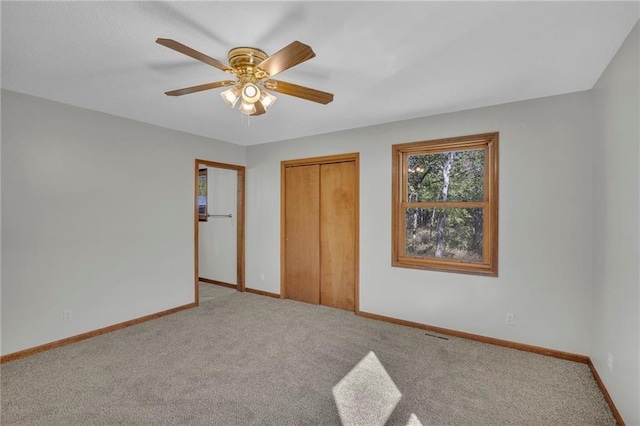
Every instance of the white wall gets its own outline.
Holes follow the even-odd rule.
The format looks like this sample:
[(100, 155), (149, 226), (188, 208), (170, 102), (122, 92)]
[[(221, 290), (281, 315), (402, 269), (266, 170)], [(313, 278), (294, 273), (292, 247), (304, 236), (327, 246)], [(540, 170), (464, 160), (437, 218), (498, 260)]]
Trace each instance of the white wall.
[[(280, 160), (359, 151), (361, 156), (360, 221), (360, 310), (368, 312), (498, 338), (582, 354), (589, 353), (592, 247), (591, 238), (593, 195), (591, 188), (592, 158), (589, 92), (573, 94), (522, 102), (250, 147), (247, 154), (247, 286), (279, 294), (280, 272)], [(487, 132), (500, 131), (499, 278), (493, 278), (391, 267), (391, 144)], [(515, 312), (516, 327), (505, 326), (506, 312)], [(259, 280), (262, 272), (266, 281)]]
[(237, 285), (237, 170), (206, 167), (208, 171), (208, 214), (232, 214), (232, 218), (222, 217), (209, 217), (207, 222), (199, 222), (199, 277)]
[[(6, 354), (193, 302), (193, 270), (194, 158), (244, 165), (245, 149), (234, 145), (2, 90), (2, 353)], [(73, 321), (62, 322), (64, 309), (72, 309)]]
[[(1, 263), (2, 255), (2, 244), (0, 244), (0, 354), (3, 354), (2, 335), (2, 317), (1, 313), (2, 301), (2, 267)], [(2, 163), (2, 137), (0, 134), (0, 166)], [(0, 98), (0, 130), (2, 127), (2, 103)], [(2, 203), (2, 197), (0, 197), (0, 223), (2, 223), (2, 210), (3, 212)], [(2, 173), (0, 173), (0, 196), (2, 192), (1, 188), (3, 184), (2, 179)], [(2, 228), (0, 225), (0, 241), (2, 241)], [(1, 391), (0, 394), (1, 397)]]
[[(593, 89), (595, 120), (594, 190), (595, 194), (594, 251), (593, 331), (591, 357), (593, 362), (622, 416), (629, 425), (640, 425), (640, 251), (639, 247), (640, 219), (639, 198), (640, 182), (640, 124), (640, 23), (636, 25)], [(606, 363), (609, 352), (613, 357), (613, 370), (609, 371)]]

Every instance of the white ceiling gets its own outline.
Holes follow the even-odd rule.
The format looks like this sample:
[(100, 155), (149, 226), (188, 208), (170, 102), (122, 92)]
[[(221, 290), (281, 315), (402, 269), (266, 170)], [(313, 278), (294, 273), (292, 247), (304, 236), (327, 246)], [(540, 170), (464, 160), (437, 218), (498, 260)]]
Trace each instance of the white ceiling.
[[(497, 104), (590, 89), (640, 16), (637, 2), (204, 2), (1, 2), (2, 33), (2, 88), (242, 145), (257, 144)], [(166, 97), (165, 91), (226, 79), (228, 74), (155, 43), (157, 37), (173, 39), (225, 62), (229, 48), (252, 45), (272, 54), (296, 39), (311, 46), (318, 56), (278, 75), (278, 79), (334, 93), (335, 101), (325, 106), (282, 94), (267, 114), (247, 120), (222, 102), (218, 89), (177, 97)]]

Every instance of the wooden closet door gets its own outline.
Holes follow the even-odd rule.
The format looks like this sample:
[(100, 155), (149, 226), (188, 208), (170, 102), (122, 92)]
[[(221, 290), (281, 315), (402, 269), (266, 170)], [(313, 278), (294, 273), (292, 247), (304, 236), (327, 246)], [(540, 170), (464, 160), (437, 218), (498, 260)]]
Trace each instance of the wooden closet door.
[(354, 310), (355, 285), (356, 215), (356, 173), (355, 162), (325, 163), (320, 166), (320, 304), (347, 310)]
[(285, 271), (286, 293), (283, 297), (314, 304), (319, 304), (320, 290), (320, 244), (319, 240), (320, 206), (320, 165), (313, 165), (289, 167), (285, 168), (285, 228), (286, 242)]

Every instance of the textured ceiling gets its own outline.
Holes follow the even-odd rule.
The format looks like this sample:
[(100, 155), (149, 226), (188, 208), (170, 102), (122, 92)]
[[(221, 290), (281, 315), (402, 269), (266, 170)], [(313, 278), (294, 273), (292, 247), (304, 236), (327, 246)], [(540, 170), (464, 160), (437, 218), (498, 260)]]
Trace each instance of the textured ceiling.
[[(533, 98), (590, 89), (640, 16), (640, 5), (634, 2), (178, 2), (1, 2), (2, 33), (2, 88), (242, 145), (250, 145)], [(173, 39), (225, 62), (229, 48), (252, 45), (272, 54), (295, 39), (310, 45), (318, 56), (278, 75), (278, 79), (334, 93), (335, 101), (325, 106), (281, 94), (267, 114), (248, 120), (221, 102), (218, 89), (173, 98), (164, 95), (165, 91), (226, 79), (227, 74), (155, 43), (157, 37)]]

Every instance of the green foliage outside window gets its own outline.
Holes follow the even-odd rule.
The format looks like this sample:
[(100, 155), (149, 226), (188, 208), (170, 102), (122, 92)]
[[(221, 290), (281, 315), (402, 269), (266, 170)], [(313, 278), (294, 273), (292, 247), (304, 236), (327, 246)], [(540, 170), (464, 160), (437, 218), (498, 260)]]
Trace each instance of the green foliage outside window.
[[(416, 257), (454, 258), (469, 261), (481, 262), (483, 246), (483, 211), (479, 208), (406, 208), (406, 252)], [(465, 151), (453, 151), (430, 154), (410, 155), (407, 159), (407, 202), (484, 201), (484, 150), (476, 149)]]

